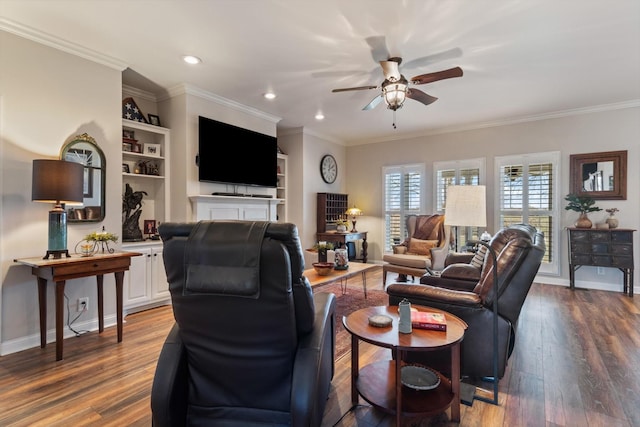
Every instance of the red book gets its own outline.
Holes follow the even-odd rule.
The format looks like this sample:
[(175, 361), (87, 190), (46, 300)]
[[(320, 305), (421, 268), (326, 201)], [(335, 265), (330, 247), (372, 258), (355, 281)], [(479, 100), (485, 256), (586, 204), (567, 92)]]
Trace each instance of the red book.
[(446, 319), (443, 313), (428, 312), (414, 311), (412, 309), (411, 314), (412, 327), (420, 329), (425, 329), (442, 331), (446, 331)]

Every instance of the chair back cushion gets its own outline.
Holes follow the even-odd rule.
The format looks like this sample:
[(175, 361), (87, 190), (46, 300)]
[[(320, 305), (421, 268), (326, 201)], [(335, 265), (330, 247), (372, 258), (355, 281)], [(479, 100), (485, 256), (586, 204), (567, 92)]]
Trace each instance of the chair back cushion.
[(431, 256), (431, 249), (439, 247), (443, 245), (443, 240), (445, 237), (444, 216), (439, 214), (432, 215), (412, 215), (408, 216), (406, 221), (407, 231), (409, 237), (406, 242), (407, 248), (407, 254), (416, 255), (423, 255), (429, 257)]
[[(164, 243), (164, 261), (172, 299), (174, 315), (187, 353), (189, 374), (189, 410), (193, 419), (205, 418), (234, 408), (256, 408), (274, 416), (274, 420), (290, 410), (292, 368), (299, 337), (313, 329), (314, 310), (312, 292), (308, 282), (302, 275), (303, 256), (295, 225), (237, 221), (225, 221), (214, 224), (163, 224), (159, 231)], [(188, 292), (184, 286), (195, 258), (200, 265), (208, 265), (207, 269), (197, 268), (198, 292)], [(246, 273), (256, 267), (256, 256), (258, 260), (256, 272), (259, 279), (257, 291), (252, 284), (253, 275)], [(263, 237), (257, 239), (251, 229), (264, 229)], [(213, 285), (209, 286), (203, 274), (205, 270), (209, 272)], [(241, 244), (238, 236), (253, 236)], [(238, 253), (245, 253), (245, 259), (238, 259)], [(204, 252), (204, 242), (211, 247)], [(220, 238), (227, 233), (229, 239)], [(261, 415), (267, 420), (271, 416)]]

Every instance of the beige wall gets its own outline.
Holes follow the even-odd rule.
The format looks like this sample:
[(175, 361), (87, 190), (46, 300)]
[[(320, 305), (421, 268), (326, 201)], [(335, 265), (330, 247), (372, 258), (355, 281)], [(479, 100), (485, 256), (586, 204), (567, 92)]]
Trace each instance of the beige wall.
[[(32, 160), (39, 158), (57, 158), (62, 145), (73, 136), (86, 132), (94, 137), (106, 156), (106, 176), (111, 179), (121, 176), (120, 152), (122, 127), (119, 113), (121, 106), (121, 69), (110, 68), (16, 36), (0, 31), (0, 94), (2, 101), (0, 112), (1, 187), (0, 226), (1, 283), (0, 294), (0, 353), (39, 345), (38, 301), (35, 280), (29, 268), (12, 263), (14, 258), (38, 256), (46, 253), (48, 228), (47, 219), (51, 205), (31, 202), (31, 182)], [(82, 237), (104, 225), (108, 231), (121, 231), (121, 197), (119, 184), (106, 186), (106, 218), (102, 223), (74, 224), (68, 226), (68, 246), (71, 250)], [(87, 295), (90, 299), (90, 310), (85, 319), (97, 318), (95, 280), (79, 279), (65, 287), (71, 302)], [(115, 319), (115, 293), (112, 286), (113, 278), (105, 278), (105, 314)], [(48, 286), (48, 324), (51, 331), (54, 324), (53, 287)]]
[[(628, 150), (628, 198), (622, 201), (598, 201), (597, 205), (603, 209), (614, 206), (620, 209), (619, 216), (621, 227), (640, 229), (640, 209), (638, 196), (640, 155), (640, 107), (596, 112), (482, 129), (454, 132), (396, 141), (356, 146), (347, 148), (347, 187), (351, 200), (355, 200), (366, 214), (358, 222), (360, 229), (369, 231), (369, 255), (374, 261), (382, 258), (383, 214), (382, 185), (382, 167), (386, 166), (422, 162), (426, 167), (427, 189), (427, 212), (433, 212), (433, 162), (486, 157), (487, 185), (487, 196), (492, 201), (494, 197), (494, 157), (499, 156), (554, 151), (560, 151), (561, 157), (559, 189), (563, 208), (565, 203), (562, 199), (569, 191), (569, 154), (619, 150)], [(606, 282), (603, 287), (621, 290), (621, 273), (613, 269), (606, 269), (606, 276), (595, 276), (595, 268), (583, 267), (577, 272), (577, 280), (585, 282)], [(562, 234), (559, 255), (561, 262), (561, 283), (568, 281), (566, 236)], [(573, 224), (577, 214), (562, 210), (562, 215), (558, 219), (562, 228)], [(497, 225), (490, 205), (488, 215), (489, 228), (495, 230)], [(607, 215), (604, 211), (590, 214), (595, 220), (602, 220)], [(640, 251), (637, 232), (635, 236), (636, 254)]]

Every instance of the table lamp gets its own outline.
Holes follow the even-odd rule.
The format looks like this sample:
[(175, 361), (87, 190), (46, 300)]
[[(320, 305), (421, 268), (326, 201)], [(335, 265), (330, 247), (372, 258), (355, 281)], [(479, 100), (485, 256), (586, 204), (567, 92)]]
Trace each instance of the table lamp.
[[(486, 227), (486, 187), (482, 185), (451, 185), (447, 187), (444, 225), (453, 226), (469, 226)], [(493, 304), (492, 308), (493, 314), (493, 374), (493, 401), (479, 396), (474, 396), (474, 398), (498, 405), (498, 386), (499, 382), (498, 373), (498, 292), (499, 288), (497, 270), (497, 255), (488, 241), (480, 240), (472, 242), (486, 247), (492, 258), (494, 268), (491, 269), (493, 273)], [(456, 248), (457, 246), (457, 232), (456, 234)]]
[(351, 216), (351, 219), (353, 227), (351, 231), (349, 231), (353, 233), (357, 232), (356, 227), (356, 218), (357, 216), (361, 216), (363, 213), (360, 209), (355, 206), (353, 207), (348, 209), (345, 213), (347, 216)]
[(70, 257), (67, 247), (67, 215), (62, 205), (64, 203), (83, 203), (84, 168), (82, 164), (61, 160), (33, 159), (32, 184), (32, 201), (50, 203), (54, 203), (54, 208), (49, 212), (48, 229), (48, 249), (43, 259), (48, 259), (51, 255), (55, 259), (61, 258), (64, 253), (65, 257)]

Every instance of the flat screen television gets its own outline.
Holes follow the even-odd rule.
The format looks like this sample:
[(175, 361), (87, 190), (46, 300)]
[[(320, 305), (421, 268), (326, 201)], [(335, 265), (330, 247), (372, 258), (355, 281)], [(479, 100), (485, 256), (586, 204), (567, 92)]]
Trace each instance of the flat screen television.
[(199, 115), (199, 150), (198, 159), (199, 181), (250, 186), (277, 187), (277, 139), (274, 137), (207, 118)]

